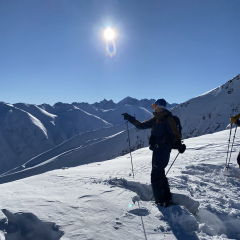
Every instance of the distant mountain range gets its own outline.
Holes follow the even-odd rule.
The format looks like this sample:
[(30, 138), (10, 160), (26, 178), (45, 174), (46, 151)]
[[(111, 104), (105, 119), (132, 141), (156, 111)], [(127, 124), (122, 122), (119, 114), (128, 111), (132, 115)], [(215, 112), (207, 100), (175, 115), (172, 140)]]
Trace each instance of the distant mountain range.
[[(98, 103), (97, 102), (93, 104), (88, 104), (91, 106), (98, 109), (102, 109), (106, 110), (113, 109), (117, 107), (121, 107), (127, 105), (137, 106), (142, 107), (147, 109), (151, 109), (151, 105), (157, 100), (155, 99), (144, 99), (138, 100), (134, 98), (128, 97), (124, 98), (124, 99), (117, 103), (115, 103), (111, 100), (108, 101), (105, 99), (102, 101)], [(175, 103), (171, 104), (167, 103), (167, 109), (170, 109), (174, 107), (179, 104)], [(74, 105), (81, 105), (85, 103), (83, 103), (71, 103)]]
[[(128, 97), (124, 98), (124, 99), (117, 103), (115, 103), (111, 100), (109, 100), (109, 101), (105, 99), (99, 102), (95, 102), (94, 104), (90, 104), (85, 102), (74, 102), (71, 104), (59, 102), (55, 104), (52, 106), (48, 104), (42, 104), (37, 106), (49, 112), (55, 113), (61, 111), (69, 109), (73, 109), (75, 107), (79, 108), (89, 113), (98, 115), (105, 110), (115, 110), (113, 109), (124, 107), (128, 105), (132, 106), (136, 106), (144, 108), (151, 112), (153, 111), (152, 108), (152, 104), (157, 100), (153, 99), (149, 99), (151, 100), (146, 99), (138, 100), (134, 98)], [(178, 105), (177, 103), (173, 103), (171, 104), (167, 103), (167, 109), (170, 109)]]

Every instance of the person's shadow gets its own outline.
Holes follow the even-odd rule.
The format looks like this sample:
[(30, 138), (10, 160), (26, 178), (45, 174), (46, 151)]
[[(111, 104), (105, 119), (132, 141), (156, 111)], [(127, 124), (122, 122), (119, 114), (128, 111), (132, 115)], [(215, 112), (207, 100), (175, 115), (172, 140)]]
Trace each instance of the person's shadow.
[[(185, 227), (181, 225), (181, 224), (177, 222), (173, 222), (170, 212), (171, 211), (170, 208), (166, 208), (159, 206), (158, 207), (159, 211), (162, 213), (163, 217), (164, 220), (168, 223), (170, 227), (172, 232), (176, 238), (176, 239), (181, 240), (199, 240), (198, 236), (197, 235), (194, 231), (186, 231)], [(174, 211), (181, 211), (181, 210), (180, 206), (176, 205), (171, 207), (171, 208), (173, 207), (175, 208)], [(192, 227), (191, 225), (190, 229)]]

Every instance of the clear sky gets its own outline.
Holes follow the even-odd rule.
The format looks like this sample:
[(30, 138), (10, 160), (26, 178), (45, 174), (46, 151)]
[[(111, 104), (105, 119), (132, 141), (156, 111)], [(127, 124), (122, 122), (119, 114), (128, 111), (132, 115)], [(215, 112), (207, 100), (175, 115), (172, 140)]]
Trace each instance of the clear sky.
[[(0, 101), (12, 103), (22, 102), (36, 104), (46, 103), (53, 104), (60, 101), (68, 103), (77, 102), (87, 102), (92, 103), (105, 99), (117, 102), (128, 96), (139, 99), (148, 98), (164, 98), (170, 103), (180, 103), (221, 85), (236, 75), (240, 73), (240, 0), (39, 0), (0, 0)], [(106, 51), (106, 41), (103, 36), (106, 26), (110, 26), (115, 32), (116, 36), (114, 40), (116, 47), (116, 56), (110, 57)]]

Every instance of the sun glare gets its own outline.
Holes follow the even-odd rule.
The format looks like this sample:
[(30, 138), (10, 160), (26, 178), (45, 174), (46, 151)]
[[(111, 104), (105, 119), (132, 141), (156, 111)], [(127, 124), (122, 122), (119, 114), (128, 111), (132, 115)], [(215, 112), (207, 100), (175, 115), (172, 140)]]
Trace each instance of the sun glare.
[(105, 38), (108, 40), (112, 40), (113, 39), (115, 35), (113, 30), (111, 28), (107, 28), (104, 33)]

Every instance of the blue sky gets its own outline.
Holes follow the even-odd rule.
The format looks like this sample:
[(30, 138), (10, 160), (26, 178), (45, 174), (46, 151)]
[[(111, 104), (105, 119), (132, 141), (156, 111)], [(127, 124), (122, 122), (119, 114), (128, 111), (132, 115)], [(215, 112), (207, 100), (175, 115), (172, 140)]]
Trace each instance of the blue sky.
[[(240, 73), (240, 0), (138, 0), (75, 0), (0, 0), (0, 101), (11, 103), (23, 102), (37, 104), (46, 103), (53, 104), (60, 101), (68, 103), (75, 102), (87, 102), (92, 103), (105, 99), (117, 102), (128, 96), (139, 99), (148, 98), (164, 98), (170, 103), (180, 103), (223, 84), (236, 75)], [(106, 52), (106, 42), (103, 36), (104, 30), (107, 24), (111, 26), (117, 34), (115, 41), (117, 52), (113, 58), (109, 57)]]

